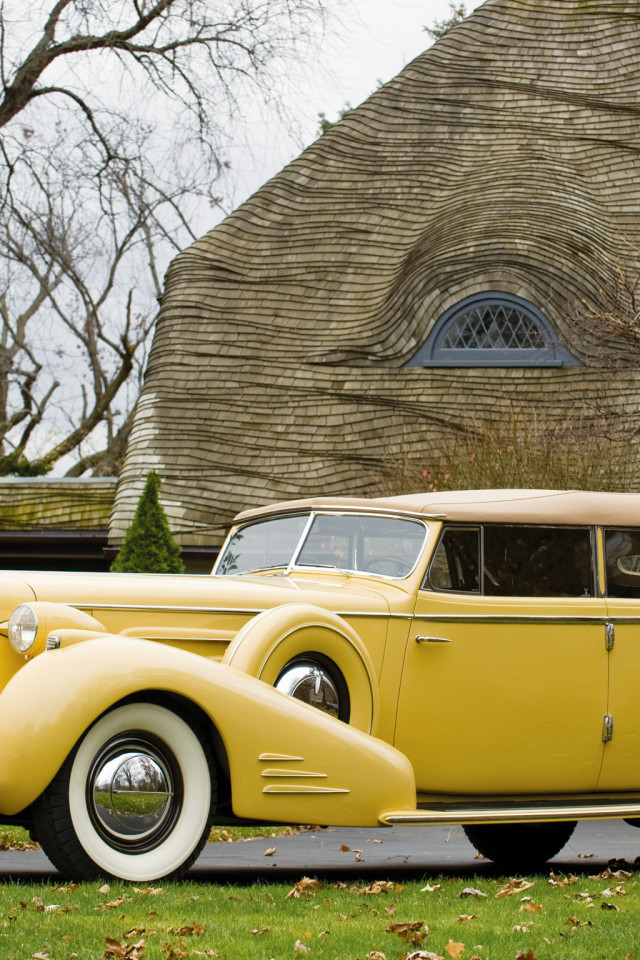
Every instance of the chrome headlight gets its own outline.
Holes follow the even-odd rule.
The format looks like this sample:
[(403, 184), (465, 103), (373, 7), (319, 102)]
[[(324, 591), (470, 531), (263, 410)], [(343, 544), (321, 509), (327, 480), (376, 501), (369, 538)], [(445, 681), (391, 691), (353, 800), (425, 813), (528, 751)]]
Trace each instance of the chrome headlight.
[(38, 628), (38, 620), (35, 612), (29, 604), (20, 604), (12, 613), (9, 621), (8, 632), (9, 639), (13, 648), (19, 653), (24, 654), (31, 648), (35, 641)]

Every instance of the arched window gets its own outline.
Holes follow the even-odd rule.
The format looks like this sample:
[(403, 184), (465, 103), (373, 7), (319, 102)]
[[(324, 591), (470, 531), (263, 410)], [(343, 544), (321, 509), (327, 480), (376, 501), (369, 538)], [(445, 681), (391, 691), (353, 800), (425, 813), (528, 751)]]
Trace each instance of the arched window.
[(445, 312), (439, 320), (423, 345), (408, 362), (407, 366), (543, 366), (552, 367), (581, 364), (561, 343), (546, 317), (532, 304), (518, 297), (503, 292), (485, 292), (464, 299)]

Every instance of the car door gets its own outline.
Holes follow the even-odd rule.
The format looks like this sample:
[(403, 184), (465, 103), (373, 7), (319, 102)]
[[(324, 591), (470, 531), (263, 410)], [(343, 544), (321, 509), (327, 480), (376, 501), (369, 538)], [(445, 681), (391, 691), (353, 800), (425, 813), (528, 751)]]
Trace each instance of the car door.
[(510, 525), (444, 526), (418, 598), (407, 646), (400, 688), (395, 744), (414, 764), (419, 792), (509, 794), (584, 792), (595, 790), (603, 756), (602, 727), (607, 708), (606, 608), (603, 599), (596, 597), (593, 536), (588, 528), (541, 527)]
[(609, 617), (609, 699), (607, 712), (609, 719), (602, 771), (598, 789), (605, 791), (640, 790), (640, 695), (638, 690), (640, 677), (640, 528), (611, 528), (602, 530), (602, 541), (607, 612)]

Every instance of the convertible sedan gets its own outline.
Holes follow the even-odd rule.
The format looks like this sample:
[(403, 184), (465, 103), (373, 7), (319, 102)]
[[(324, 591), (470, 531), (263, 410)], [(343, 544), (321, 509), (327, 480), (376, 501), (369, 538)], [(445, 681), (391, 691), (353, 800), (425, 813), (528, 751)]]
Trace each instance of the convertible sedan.
[(237, 517), (211, 576), (15, 572), (0, 575), (0, 821), (25, 824), (63, 875), (77, 879), (112, 876), (140, 882), (181, 875), (195, 861), (213, 823), (310, 823), (348, 825), (461, 824), (479, 851), (506, 868), (526, 869), (557, 854), (581, 818), (640, 818), (640, 518), (640, 495), (525, 490), (425, 494), (377, 499), (317, 498), (248, 511)]

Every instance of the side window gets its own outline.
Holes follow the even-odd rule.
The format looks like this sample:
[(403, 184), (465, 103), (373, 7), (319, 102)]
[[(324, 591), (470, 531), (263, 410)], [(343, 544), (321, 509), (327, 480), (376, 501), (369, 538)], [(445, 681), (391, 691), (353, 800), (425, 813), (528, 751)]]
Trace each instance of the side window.
[(444, 529), (429, 568), (426, 585), (434, 590), (441, 591), (480, 592), (480, 528), (465, 528), (449, 527)]
[(489, 595), (508, 596), (580, 597), (593, 595), (590, 530), (584, 528), (486, 525), (484, 529), (483, 555), (484, 573), (484, 592)]
[(607, 596), (625, 598), (640, 598), (640, 529), (630, 529), (605, 530), (606, 590)]

